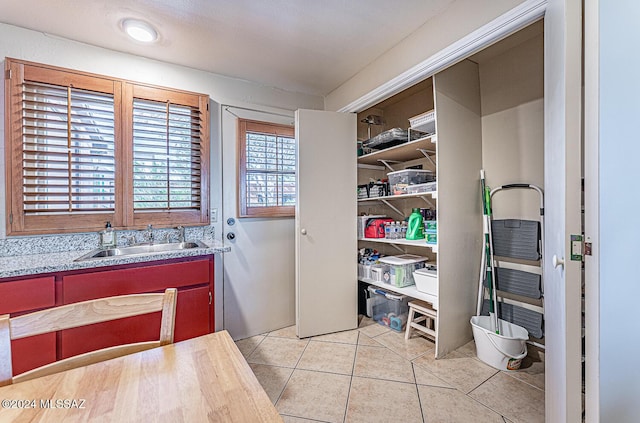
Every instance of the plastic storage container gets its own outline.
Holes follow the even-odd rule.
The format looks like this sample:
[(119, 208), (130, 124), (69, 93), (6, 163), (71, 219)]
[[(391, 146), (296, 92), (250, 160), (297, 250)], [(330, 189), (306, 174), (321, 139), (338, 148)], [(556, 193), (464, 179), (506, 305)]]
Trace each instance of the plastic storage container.
[(433, 182), (435, 178), (432, 171), (420, 169), (405, 169), (400, 171), (390, 172), (387, 174), (390, 186), (391, 194), (394, 195), (408, 194), (408, 187), (411, 185), (415, 185), (424, 184), (428, 182)]
[(415, 284), (413, 273), (416, 269), (423, 268), (428, 258), (425, 257), (407, 254), (403, 255), (382, 257), (379, 261), (384, 264), (383, 273), (383, 281), (399, 288)]
[(436, 190), (437, 188), (436, 183), (434, 180), (433, 182), (423, 183), (425, 184), (409, 185), (407, 187), (407, 193), (410, 194), (417, 194), (421, 193), (432, 192)]
[(371, 315), (374, 321), (389, 327), (395, 331), (402, 332), (407, 322), (408, 310), (408, 297), (403, 295), (398, 295), (370, 285), (368, 288), (370, 296), (367, 300), (367, 309), (371, 311)]
[(383, 266), (379, 264), (362, 264), (358, 263), (358, 278), (361, 280), (371, 280), (379, 282), (383, 282)]
[(430, 265), (424, 268), (416, 269), (413, 274), (417, 290), (424, 293), (438, 297), (438, 287), (437, 270), (436, 266)]
[(409, 118), (409, 122), (412, 129), (419, 130), (431, 134), (435, 134), (435, 111), (431, 110), (416, 116)]

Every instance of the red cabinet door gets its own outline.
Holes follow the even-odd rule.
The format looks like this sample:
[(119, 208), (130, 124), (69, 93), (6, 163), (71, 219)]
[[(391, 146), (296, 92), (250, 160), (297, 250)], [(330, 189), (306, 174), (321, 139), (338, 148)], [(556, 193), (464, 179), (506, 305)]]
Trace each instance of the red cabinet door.
[[(39, 277), (0, 283), (0, 314), (18, 315), (44, 308), (55, 306), (55, 298), (54, 277)], [(56, 333), (50, 333), (16, 340), (11, 342), (13, 375), (16, 375), (47, 364), (56, 361)]]
[[(62, 285), (62, 297), (65, 304), (110, 296), (149, 292), (160, 292), (169, 287), (178, 287), (175, 333), (174, 340), (178, 341), (209, 333), (212, 309), (209, 300), (210, 259), (95, 272), (65, 276)], [(160, 327), (160, 312), (146, 315), (127, 318), (61, 331), (60, 340), (60, 349), (61, 359), (95, 350), (121, 344), (147, 341), (158, 339)]]
[(210, 327), (210, 291), (208, 286), (178, 291), (178, 297), (174, 338), (175, 342), (203, 335), (212, 332), (214, 327)]
[[(61, 331), (61, 358), (65, 358), (91, 351), (116, 345), (155, 340), (159, 339), (160, 323), (160, 312), (128, 318)], [(209, 319), (209, 290), (208, 286), (179, 290), (177, 300), (174, 342), (200, 336), (210, 332)]]

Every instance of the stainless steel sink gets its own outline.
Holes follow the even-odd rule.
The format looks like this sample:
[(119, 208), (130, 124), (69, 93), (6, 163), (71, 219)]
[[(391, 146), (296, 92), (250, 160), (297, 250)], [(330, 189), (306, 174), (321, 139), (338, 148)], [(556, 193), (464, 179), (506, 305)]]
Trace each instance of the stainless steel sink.
[(111, 248), (109, 249), (96, 249), (74, 260), (75, 261), (81, 261), (119, 256), (125, 256), (162, 252), (199, 248), (208, 248), (208, 246), (199, 241), (191, 241), (193, 242), (170, 243), (149, 243), (137, 244), (132, 246)]

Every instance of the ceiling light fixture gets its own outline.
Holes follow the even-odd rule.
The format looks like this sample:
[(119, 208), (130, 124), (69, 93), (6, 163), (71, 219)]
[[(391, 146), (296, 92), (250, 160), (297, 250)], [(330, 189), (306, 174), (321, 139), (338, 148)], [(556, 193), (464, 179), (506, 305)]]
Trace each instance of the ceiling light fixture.
[(122, 27), (125, 32), (132, 38), (137, 41), (147, 43), (155, 42), (158, 38), (158, 33), (151, 25), (146, 22), (140, 20), (134, 19), (126, 19), (122, 21)]

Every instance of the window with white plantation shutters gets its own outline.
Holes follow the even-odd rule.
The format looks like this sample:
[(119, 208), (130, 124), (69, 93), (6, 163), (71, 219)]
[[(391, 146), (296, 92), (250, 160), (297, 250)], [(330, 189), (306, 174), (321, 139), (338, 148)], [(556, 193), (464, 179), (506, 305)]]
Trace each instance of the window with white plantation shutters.
[(113, 95), (97, 92), (34, 82), (24, 82), (22, 106), (23, 146), (22, 164), (23, 180), (22, 186), (24, 214), (45, 215), (80, 212), (111, 211), (115, 210), (115, 173), (114, 102)]
[(239, 124), (239, 135), (240, 161), (239, 165), (240, 181), (239, 199), (241, 216), (279, 217), (288, 216), (293, 216), (296, 202), (296, 145), (293, 127), (263, 122), (250, 121), (240, 119)]
[(199, 209), (201, 204), (201, 150), (200, 145), (201, 139), (200, 114), (197, 108), (134, 98), (133, 103), (133, 198), (135, 211), (144, 210)]

